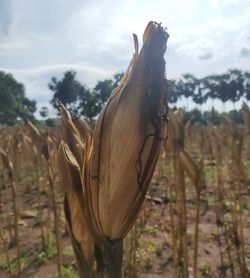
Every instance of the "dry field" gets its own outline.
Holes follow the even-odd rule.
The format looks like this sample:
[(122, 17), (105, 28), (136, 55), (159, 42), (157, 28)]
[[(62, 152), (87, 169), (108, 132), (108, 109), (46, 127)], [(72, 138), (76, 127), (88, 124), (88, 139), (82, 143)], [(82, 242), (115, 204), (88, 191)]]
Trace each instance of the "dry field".
[[(245, 126), (238, 126), (226, 118), (223, 125), (219, 128), (214, 126), (198, 127), (190, 123), (184, 127), (181, 123), (181, 119), (177, 114), (174, 124), (169, 128), (174, 130), (163, 146), (161, 154), (145, 203), (135, 225), (125, 239), (124, 258), (124, 277), (188, 277), (193, 277), (195, 272), (197, 277), (249, 277), (250, 261), (250, 123), (249, 110), (245, 107), (246, 121)], [(41, 130), (49, 147), (49, 159), (44, 151), (38, 149), (27, 127), (0, 128), (0, 131), (0, 198), (0, 277), (56, 277), (60, 268), (63, 277), (78, 277), (69, 235), (66, 228), (63, 210), (63, 198), (57, 164), (57, 151), (59, 144), (60, 130)]]

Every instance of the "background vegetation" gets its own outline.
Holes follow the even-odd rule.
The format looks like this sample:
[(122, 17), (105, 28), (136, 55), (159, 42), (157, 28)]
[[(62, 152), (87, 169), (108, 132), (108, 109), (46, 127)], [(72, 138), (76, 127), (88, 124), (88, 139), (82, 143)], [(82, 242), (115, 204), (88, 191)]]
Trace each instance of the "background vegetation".
[[(185, 120), (192, 119), (199, 124), (204, 124), (209, 121), (217, 125), (221, 123), (222, 119), (222, 113), (216, 110), (215, 103), (222, 102), (225, 112), (225, 105), (230, 102), (234, 107), (239, 100), (250, 101), (250, 72), (233, 69), (221, 74), (214, 74), (201, 78), (197, 78), (190, 74), (185, 74), (178, 79), (170, 80), (166, 81), (168, 92), (168, 102), (171, 107), (175, 107), (180, 100), (185, 104)], [(90, 88), (80, 83), (77, 79), (77, 73), (73, 71), (66, 71), (61, 79), (52, 77), (47, 86), (51, 91), (51, 104), (58, 111), (57, 99), (61, 100), (68, 110), (76, 114), (92, 120), (96, 117), (107, 100), (111, 91), (116, 87), (122, 75), (121, 73), (116, 74), (113, 78), (97, 82), (94, 88)], [(7, 125), (12, 125), (21, 120), (30, 120), (39, 122), (34, 115), (36, 111), (36, 101), (28, 99), (25, 95), (25, 89), (23, 85), (14, 79), (11, 74), (0, 72), (0, 124)], [(51, 126), (55, 125), (58, 121), (49, 117), (49, 111), (48, 107), (43, 107), (38, 111), (46, 125)], [(234, 108), (228, 115), (237, 122), (242, 123), (243, 119), (242, 115)], [(201, 112), (209, 101), (213, 104), (211, 111)], [(193, 108), (195, 104), (195, 108), (190, 109), (190, 105)]]

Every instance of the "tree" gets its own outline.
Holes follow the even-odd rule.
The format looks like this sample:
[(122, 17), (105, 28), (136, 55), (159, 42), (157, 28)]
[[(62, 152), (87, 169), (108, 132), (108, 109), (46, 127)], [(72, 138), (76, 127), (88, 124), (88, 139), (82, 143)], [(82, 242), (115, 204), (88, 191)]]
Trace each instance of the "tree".
[(46, 127), (47, 126), (51, 128), (56, 127), (54, 126), (58, 125), (58, 121), (56, 119), (52, 118), (49, 118), (45, 120)]
[(192, 75), (190, 74), (184, 74), (182, 77), (182, 85), (180, 93), (180, 95), (185, 97), (187, 100), (187, 108), (186, 108), (188, 111), (188, 99), (191, 97), (193, 97), (193, 101), (197, 103), (200, 103), (199, 99), (196, 95), (195, 93), (197, 89), (198, 83), (198, 79)]
[(220, 113), (213, 109), (214, 110), (209, 111), (205, 111), (203, 114), (203, 117), (206, 122), (210, 122), (215, 125), (220, 125), (222, 121), (223, 118), (222, 117)]
[(230, 99), (233, 103), (234, 105), (244, 94), (244, 75), (242, 71), (235, 69), (231, 69), (233, 70), (229, 70), (230, 79), (229, 84), (229, 91)]
[(185, 125), (190, 119), (193, 119), (193, 123), (194, 122), (199, 125), (203, 125), (205, 124), (205, 120), (204, 120), (202, 112), (196, 108), (190, 111), (185, 111), (184, 114), (184, 121)]
[(113, 86), (115, 89), (118, 85), (124, 73), (120, 72), (122, 73), (118, 73), (114, 75), (114, 81)]
[(168, 102), (172, 104), (177, 102), (179, 97), (180, 97), (180, 92), (181, 94), (183, 82), (180, 80), (170, 79), (169, 81), (165, 80), (165, 81), (167, 84), (167, 96)]
[(96, 92), (97, 96), (101, 102), (101, 104), (99, 105), (103, 106), (104, 104), (108, 99), (111, 93), (118, 85), (123, 75), (123, 73), (119, 73), (114, 75), (113, 79), (107, 79), (103, 81), (99, 81), (95, 87), (94, 90)]
[(0, 71), (0, 124), (14, 125), (19, 119), (27, 120), (27, 119), (31, 120), (35, 119), (33, 114), (36, 110), (36, 102), (33, 100), (29, 100), (25, 95), (25, 89), (23, 84), (16, 81), (12, 75)]
[(98, 82), (94, 89), (90, 89), (83, 85), (78, 81), (76, 79), (76, 72), (72, 71), (66, 71), (61, 81), (53, 77), (48, 85), (50, 89), (54, 92), (51, 102), (54, 107), (58, 109), (57, 99), (61, 101), (65, 106), (66, 108), (79, 115), (86, 117), (91, 120), (97, 116), (104, 104), (107, 100), (110, 94), (114, 87), (115, 82), (119, 79), (119, 74), (115, 75), (115, 80), (110, 79)]
[(95, 91), (92, 91), (86, 88), (85, 88), (79, 92), (79, 102), (77, 112), (78, 110), (78, 114), (83, 116), (86, 117), (91, 120), (98, 115), (102, 107), (101, 102), (98, 95), (97, 95)]
[(201, 79), (201, 85), (203, 89), (204, 98), (207, 100), (209, 97), (212, 101), (212, 110), (214, 110), (214, 101), (217, 97), (218, 99), (218, 86), (219, 80), (218, 76), (214, 75), (209, 75), (211, 76), (207, 76)]
[(67, 108), (75, 112), (77, 112), (77, 100), (79, 99), (79, 95), (81, 94), (84, 89), (83, 85), (78, 81), (76, 79), (76, 72), (72, 71), (66, 71), (63, 76), (62, 80), (59, 80), (55, 77), (53, 77), (48, 85), (49, 89), (54, 93), (51, 102), (51, 103), (58, 111), (58, 107), (57, 100), (60, 100), (65, 106)]
[(250, 99), (250, 72), (245, 72), (244, 75), (244, 94), (243, 94), (245, 98), (249, 101)]
[(109, 96), (113, 90), (114, 88), (114, 81), (110, 79), (107, 79), (103, 81), (99, 81), (95, 87), (94, 90), (97, 94), (100, 99), (100, 100), (103, 104), (108, 100)]
[(114, 75), (113, 79), (108, 79), (101, 81), (99, 81), (96, 85), (93, 90), (90, 90), (84, 87), (84, 89), (80, 92), (79, 96), (79, 100), (78, 113), (90, 119), (91, 120), (97, 116), (108, 99), (111, 93), (117, 86), (123, 75), (122, 73), (119, 73)]
[(243, 124), (244, 122), (244, 117), (242, 112), (237, 110), (232, 110), (228, 112), (229, 117), (236, 123), (239, 124)]
[(49, 111), (47, 107), (41, 107), (40, 111), (39, 112), (40, 116), (43, 118), (47, 118), (49, 114)]

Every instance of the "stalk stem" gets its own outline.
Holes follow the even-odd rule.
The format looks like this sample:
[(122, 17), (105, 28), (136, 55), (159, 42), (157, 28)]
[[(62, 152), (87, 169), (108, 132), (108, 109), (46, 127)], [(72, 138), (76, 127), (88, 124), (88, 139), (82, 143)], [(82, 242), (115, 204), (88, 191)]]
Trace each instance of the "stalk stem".
[(123, 278), (122, 264), (123, 260), (123, 240), (115, 240), (111, 241), (107, 240), (103, 241), (101, 240), (100, 244), (96, 245), (95, 252), (95, 254), (97, 262), (97, 278)]

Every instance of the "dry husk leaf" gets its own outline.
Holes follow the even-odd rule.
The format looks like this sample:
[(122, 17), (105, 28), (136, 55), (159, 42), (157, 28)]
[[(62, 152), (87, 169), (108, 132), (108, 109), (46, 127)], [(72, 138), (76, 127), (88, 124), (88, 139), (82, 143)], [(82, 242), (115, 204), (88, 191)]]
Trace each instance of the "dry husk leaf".
[(49, 153), (48, 144), (47, 144), (45, 136), (43, 136), (39, 130), (29, 121), (27, 121), (27, 127), (29, 131), (31, 138), (37, 149), (45, 158), (47, 161), (49, 158)]
[(125, 236), (134, 222), (144, 199), (158, 158), (162, 139), (165, 135), (166, 109), (164, 83), (165, 66), (164, 55), (168, 35), (159, 23), (150, 22), (145, 31), (143, 38), (143, 47), (137, 55), (138, 43), (134, 35), (136, 52), (118, 87), (112, 93), (107, 104), (101, 112), (94, 130), (92, 142), (87, 148), (87, 155), (85, 160), (84, 177), (88, 210), (93, 227), (96, 233), (104, 237), (112, 239), (120, 239)]
[(74, 155), (77, 161), (81, 168), (83, 166), (84, 156), (85, 151), (84, 150), (84, 144), (81, 140), (81, 136), (78, 130), (74, 124), (71, 118), (68, 114), (66, 110), (66, 109), (61, 102), (59, 102), (60, 106), (63, 135), (63, 139), (67, 144), (69, 148)]
[[(61, 143), (58, 153), (58, 160), (59, 168), (61, 175), (61, 181), (65, 195), (65, 211), (66, 217), (71, 235), (72, 241), (76, 241), (80, 246), (86, 260), (90, 265), (93, 259), (94, 245), (93, 238), (89, 229), (88, 226), (85, 213), (85, 204), (84, 195), (80, 173), (80, 168), (78, 163), (74, 156), (71, 152), (69, 148), (65, 143)], [(75, 249), (76, 257), (79, 255)]]

